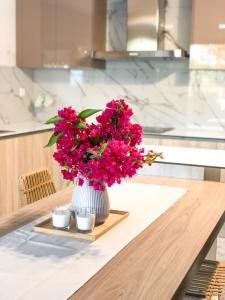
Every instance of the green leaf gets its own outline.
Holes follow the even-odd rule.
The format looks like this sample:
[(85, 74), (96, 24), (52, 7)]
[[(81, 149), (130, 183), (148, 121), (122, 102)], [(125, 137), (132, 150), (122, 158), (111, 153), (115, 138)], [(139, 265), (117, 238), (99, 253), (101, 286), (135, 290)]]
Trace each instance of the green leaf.
[(67, 166), (62, 166), (62, 169), (65, 170), (69, 170), (69, 167)]
[(105, 144), (102, 144), (98, 151), (98, 155), (100, 156), (103, 152), (107, 146), (107, 143), (103, 143)]
[(101, 109), (86, 109), (84, 110), (78, 114), (78, 117), (82, 119), (83, 119), (87, 118), (96, 113), (102, 111)]
[(66, 184), (67, 187), (69, 187), (71, 183), (74, 183), (72, 181), (68, 181)]
[(75, 150), (79, 144), (78, 142), (77, 144), (73, 145), (73, 148), (72, 146), (71, 151)]
[(107, 146), (107, 143), (102, 144), (99, 148), (97, 153), (94, 151), (89, 151), (88, 154), (89, 158), (88, 156), (89, 159), (100, 157), (104, 150)]
[(52, 124), (58, 121), (62, 120), (62, 118), (61, 118), (57, 115), (53, 117), (46, 121), (45, 124)]
[(100, 138), (98, 137), (91, 137), (90, 140), (92, 146), (98, 145), (100, 141)]
[(111, 119), (111, 123), (117, 126), (119, 122), (117, 118), (116, 117), (112, 117)]
[(84, 129), (88, 127), (82, 122), (79, 122), (75, 124), (75, 127), (78, 128), (83, 128)]
[(62, 133), (60, 133), (57, 135), (56, 135), (53, 133), (50, 138), (47, 144), (48, 145), (43, 146), (45, 147), (49, 147), (55, 144), (60, 137), (61, 137)]
[(89, 159), (98, 157), (98, 154), (94, 151), (90, 151), (88, 152), (87, 153), (87, 158)]

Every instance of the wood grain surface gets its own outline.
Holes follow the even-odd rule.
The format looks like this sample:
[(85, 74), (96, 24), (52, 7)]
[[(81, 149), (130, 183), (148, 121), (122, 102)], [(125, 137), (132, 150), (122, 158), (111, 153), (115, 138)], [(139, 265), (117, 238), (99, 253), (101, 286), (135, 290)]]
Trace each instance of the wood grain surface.
[[(131, 300), (168, 300), (172, 298), (179, 286), (198, 256), (203, 247), (224, 213), (225, 207), (225, 184), (214, 182), (186, 180), (181, 180), (169, 178), (144, 176), (136, 176), (129, 182), (137, 182), (147, 184), (155, 184), (180, 187), (184, 187), (188, 190), (180, 199), (122, 250), (108, 263), (90, 280), (81, 288), (70, 297), (70, 300), (80, 299), (93, 300), (101, 299), (108, 300), (122, 299)], [(0, 236), (23, 225), (44, 214), (54, 206), (69, 202), (71, 198), (72, 188), (68, 188), (49, 197), (27, 206), (23, 208), (9, 217), (2, 218), (0, 222)]]
[(24, 135), (4, 138), (0, 140), (0, 212), (0, 216), (10, 214), (23, 206), (23, 195), (20, 189), (19, 179), (24, 173), (31, 172), (34, 170), (45, 167), (49, 169), (53, 179), (56, 189), (59, 190), (66, 186), (66, 182), (62, 178), (59, 166), (52, 157), (54, 151), (54, 147), (48, 148), (44, 148), (48, 141), (53, 131), (43, 131), (45, 132), (31, 133)]

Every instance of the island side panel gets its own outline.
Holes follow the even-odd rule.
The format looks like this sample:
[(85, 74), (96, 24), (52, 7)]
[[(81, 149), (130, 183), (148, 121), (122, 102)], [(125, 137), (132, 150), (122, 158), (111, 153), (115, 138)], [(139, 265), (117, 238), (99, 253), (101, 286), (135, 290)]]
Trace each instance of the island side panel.
[(35, 170), (42, 167), (46, 167), (49, 168), (51, 174), (57, 191), (63, 189), (66, 185), (61, 176), (59, 167), (52, 157), (55, 148), (44, 148), (44, 147), (53, 131), (44, 131), (46, 132), (41, 132), (22, 135), (14, 137), (10, 137), (0, 139), (0, 212), (0, 216), (12, 213), (25, 205), (19, 183), (19, 179), (22, 174)]
[[(219, 141), (213, 141), (213, 139), (211, 139), (203, 141), (196, 138), (184, 139), (178, 137), (176, 138), (167, 138), (164, 136), (160, 136), (156, 137), (144, 135), (143, 138), (143, 143), (147, 145), (155, 145), (177, 147), (197, 148), (202, 149), (204, 149), (225, 150), (225, 144), (223, 140)], [(221, 169), (220, 172), (220, 180), (218, 177), (218, 172), (213, 173), (210, 169), (208, 173), (208, 178), (204, 178), (207, 180), (211, 180), (216, 181), (225, 182), (225, 169)], [(178, 173), (177, 178), (179, 178), (179, 174)]]

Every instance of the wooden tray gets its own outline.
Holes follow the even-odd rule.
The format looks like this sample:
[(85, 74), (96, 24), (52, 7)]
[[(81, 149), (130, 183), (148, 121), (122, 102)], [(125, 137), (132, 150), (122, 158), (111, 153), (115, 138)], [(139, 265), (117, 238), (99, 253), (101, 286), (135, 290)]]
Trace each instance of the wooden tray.
[(35, 225), (33, 228), (34, 231), (49, 234), (64, 236), (74, 238), (89, 240), (93, 241), (97, 239), (116, 225), (129, 215), (129, 212), (125, 211), (114, 210), (110, 210), (110, 212), (109, 216), (106, 221), (102, 224), (95, 226), (94, 230), (92, 232), (88, 233), (81, 233), (76, 230), (75, 223), (71, 222), (71, 228), (69, 229), (58, 229), (52, 226), (52, 219), (50, 218), (40, 223)]

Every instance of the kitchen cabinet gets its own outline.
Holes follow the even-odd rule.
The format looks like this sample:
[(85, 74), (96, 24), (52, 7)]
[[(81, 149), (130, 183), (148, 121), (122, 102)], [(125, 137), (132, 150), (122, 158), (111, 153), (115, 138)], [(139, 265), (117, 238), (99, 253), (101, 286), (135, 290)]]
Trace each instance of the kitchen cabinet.
[(192, 7), (193, 11), (192, 16), (192, 44), (225, 44), (225, 0), (193, 0), (193, 5)]
[(192, 28), (192, 43), (190, 51), (190, 69), (211, 70), (224, 70), (225, 68), (225, 2), (224, 0), (193, 0)]
[(92, 50), (105, 50), (106, 10), (106, 0), (48, 0), (17, 0), (16, 14), (17, 20), (17, 63), (18, 67), (37, 68), (45, 67), (56, 68), (98, 67), (104, 67), (104, 61), (91, 61), (91, 54)]

